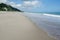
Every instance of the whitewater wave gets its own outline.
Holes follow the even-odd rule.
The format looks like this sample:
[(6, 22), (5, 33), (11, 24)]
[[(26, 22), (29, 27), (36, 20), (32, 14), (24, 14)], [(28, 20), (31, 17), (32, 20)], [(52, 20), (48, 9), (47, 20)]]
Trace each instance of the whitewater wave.
[(43, 15), (55, 17), (59, 17), (60, 19), (60, 15), (48, 14), (44, 13), (46, 14), (43, 14)]
[(25, 14), (36, 15), (40, 16), (38, 15), (42, 16), (41, 15), (52, 17), (56, 17), (60, 18), (60, 15), (53, 14), (45, 13), (35, 13), (24, 12)]

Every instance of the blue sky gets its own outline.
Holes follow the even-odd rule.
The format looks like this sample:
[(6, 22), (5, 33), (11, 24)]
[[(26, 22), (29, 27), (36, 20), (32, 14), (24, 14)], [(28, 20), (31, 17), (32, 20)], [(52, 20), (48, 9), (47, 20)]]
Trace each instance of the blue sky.
[[(5, 3), (6, 3), (12, 6), (24, 11), (29, 12), (60, 12), (60, 0), (5, 0), (5, 1)], [(4, 0), (2, 0), (3, 2)]]

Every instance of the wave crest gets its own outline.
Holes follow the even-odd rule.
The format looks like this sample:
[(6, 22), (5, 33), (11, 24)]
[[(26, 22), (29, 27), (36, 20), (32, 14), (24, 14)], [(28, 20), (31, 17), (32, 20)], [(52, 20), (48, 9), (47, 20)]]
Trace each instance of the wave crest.
[(43, 15), (55, 17), (59, 17), (60, 19), (60, 15), (48, 14), (43, 14)]

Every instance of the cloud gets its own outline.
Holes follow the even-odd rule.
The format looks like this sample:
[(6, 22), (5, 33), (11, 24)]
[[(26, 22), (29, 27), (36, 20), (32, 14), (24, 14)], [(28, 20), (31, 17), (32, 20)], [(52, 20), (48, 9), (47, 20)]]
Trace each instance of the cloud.
[(23, 6), (28, 8), (33, 7), (31, 8), (35, 7), (33, 8), (40, 7), (41, 6), (41, 2), (40, 2), (36, 0), (34, 1), (25, 1), (23, 2)]
[(37, 1), (35, 0), (21, 0), (24, 1)]
[(22, 5), (21, 4), (17, 4), (14, 2), (9, 2), (8, 4), (16, 8), (20, 8)]
[(5, 3), (9, 0), (0, 0), (0, 3)]
[(18, 4), (14, 2), (10, 2), (9, 0), (0, 0), (0, 4), (2, 2), (10, 5), (16, 8), (23, 8), (27, 9), (31, 9), (35, 8), (33, 9), (40, 7), (41, 7), (42, 4), (41, 1), (37, 0), (25, 0), (21, 2), (23, 3)]

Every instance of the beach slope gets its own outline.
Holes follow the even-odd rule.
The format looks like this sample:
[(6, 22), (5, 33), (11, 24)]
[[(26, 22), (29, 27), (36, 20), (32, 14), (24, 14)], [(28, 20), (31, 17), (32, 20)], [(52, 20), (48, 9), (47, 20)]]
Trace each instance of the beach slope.
[(21, 14), (22, 13), (16, 12), (0, 12), (0, 40), (54, 40), (54, 39), (48, 36), (46, 32), (45, 32), (41, 29), (40, 29), (28, 19)]

